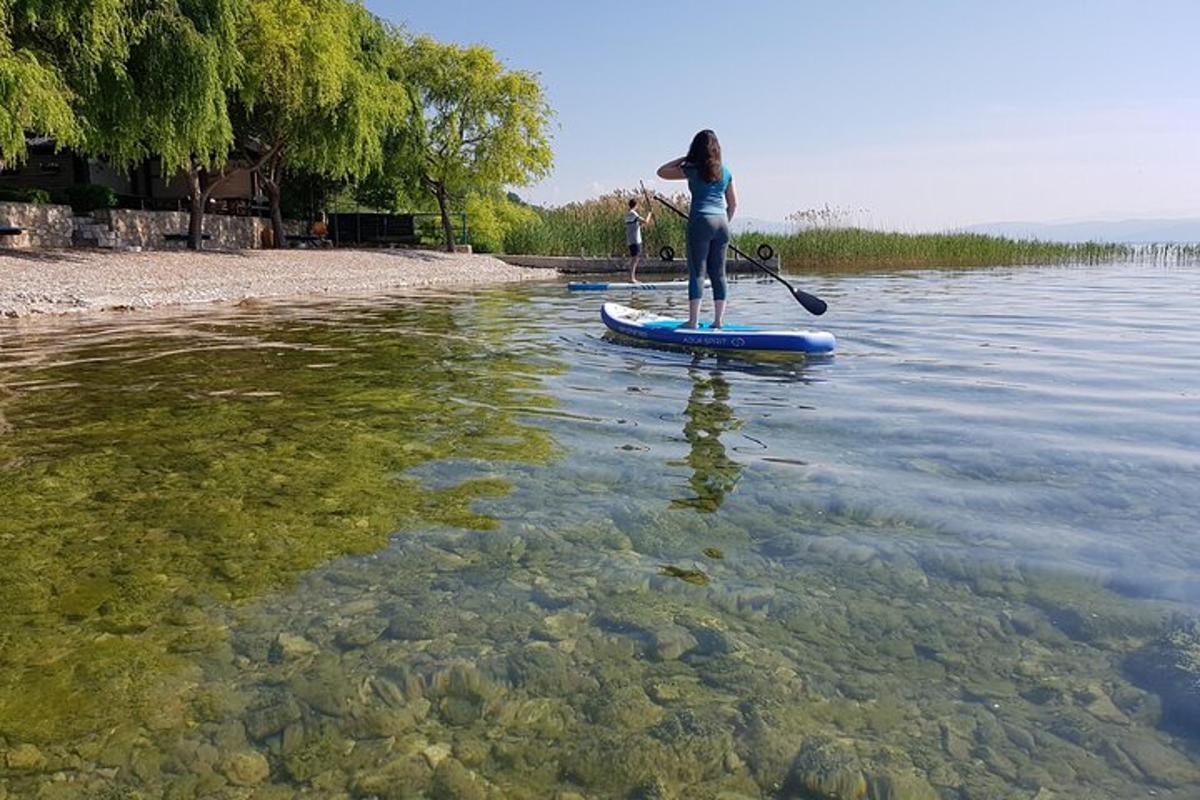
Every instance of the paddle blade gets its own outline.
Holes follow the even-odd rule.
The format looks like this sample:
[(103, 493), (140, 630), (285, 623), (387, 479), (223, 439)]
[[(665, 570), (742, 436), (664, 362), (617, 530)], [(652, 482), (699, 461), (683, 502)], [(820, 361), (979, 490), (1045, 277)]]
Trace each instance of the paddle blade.
[(801, 290), (797, 289), (793, 289), (793, 295), (798, 302), (808, 311), (812, 314), (818, 316), (823, 315), (827, 310), (827, 303), (819, 298)]

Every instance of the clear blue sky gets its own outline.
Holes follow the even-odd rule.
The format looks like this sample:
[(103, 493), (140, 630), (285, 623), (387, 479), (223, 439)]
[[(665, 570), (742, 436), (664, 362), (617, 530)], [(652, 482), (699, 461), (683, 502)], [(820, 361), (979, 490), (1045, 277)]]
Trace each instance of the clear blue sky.
[(866, 210), (861, 222), (903, 229), (938, 229), (977, 222), (1200, 215), (1200, 0), (968, 0), (937, 2), (745, 0), (741, 3), (673, 0), (641, 3), (511, 0), (404, 3), (369, 0), (368, 7), (382, 17), (446, 41), (488, 44), (509, 66), (539, 73), (556, 113), (554, 175), (519, 192), (538, 202), (557, 204), (652, 178), (657, 164), (682, 153), (695, 130), (709, 126), (719, 133), (747, 215), (777, 221), (793, 210), (829, 204)]

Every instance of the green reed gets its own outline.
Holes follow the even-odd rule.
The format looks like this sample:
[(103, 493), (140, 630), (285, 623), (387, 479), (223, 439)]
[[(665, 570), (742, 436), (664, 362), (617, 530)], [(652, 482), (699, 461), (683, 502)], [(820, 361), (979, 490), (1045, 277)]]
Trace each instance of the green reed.
[(755, 248), (762, 243), (768, 243), (789, 266), (965, 266), (1034, 263), (1094, 262), (1135, 257), (1138, 250), (1130, 245), (1092, 242), (1080, 243), (1063, 243), (1019, 239), (968, 233), (916, 234), (878, 231), (856, 228), (815, 228), (788, 234), (764, 234), (751, 232), (738, 235), (735, 240), (741, 249)]
[[(535, 216), (525, 219), (507, 231), (504, 240), (506, 252), (536, 255), (603, 256), (621, 256), (627, 253), (623, 220), (631, 197), (639, 199), (638, 211), (645, 218), (653, 209), (653, 220), (643, 231), (647, 253), (656, 253), (665, 245), (670, 245), (682, 258), (684, 246), (684, 221), (659, 203), (654, 203), (652, 210), (640, 192), (618, 191), (598, 198), (547, 209), (538, 209)], [(670, 200), (686, 207), (686, 197), (676, 196)]]
[[(788, 266), (849, 268), (882, 266), (903, 267), (958, 266), (1040, 263), (1086, 263), (1117, 260), (1145, 259), (1178, 262), (1200, 259), (1200, 245), (1136, 245), (1097, 242), (1065, 243), (967, 233), (900, 233), (821, 224), (785, 234), (747, 232), (735, 235), (734, 243), (752, 256), (761, 243), (770, 244)], [(630, 197), (638, 198), (640, 214), (647, 215), (646, 203), (639, 191), (619, 190), (600, 197), (553, 208), (539, 208), (505, 231), (504, 251), (520, 254), (601, 257), (625, 255), (626, 249), (622, 220)], [(654, 202), (654, 222), (644, 230), (647, 255), (653, 258), (665, 244), (671, 246), (679, 259), (685, 256), (685, 222), (660, 203)], [(686, 210), (687, 196), (677, 195), (667, 199)]]

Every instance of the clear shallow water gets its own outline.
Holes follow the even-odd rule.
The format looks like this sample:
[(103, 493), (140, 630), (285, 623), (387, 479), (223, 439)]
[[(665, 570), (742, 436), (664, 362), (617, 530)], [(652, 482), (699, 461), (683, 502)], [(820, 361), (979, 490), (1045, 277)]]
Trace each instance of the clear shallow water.
[[(1200, 333), (1192, 318), (1200, 270), (1128, 266), (822, 276), (808, 286), (830, 302), (830, 315), (812, 319), (771, 284), (735, 283), (738, 318), (826, 327), (840, 337), (837, 357), (797, 364), (721, 360), (624, 346), (604, 338), (595, 298), (568, 295), (559, 284), (384, 301), (303, 304), (14, 324), (0, 328), (0, 498), (0, 795), (291, 797), (571, 797), (859, 796), (885, 798), (1197, 796), (1200, 772), (1187, 672), (1198, 580)], [(684, 298), (639, 292), (633, 304), (681, 311)]]

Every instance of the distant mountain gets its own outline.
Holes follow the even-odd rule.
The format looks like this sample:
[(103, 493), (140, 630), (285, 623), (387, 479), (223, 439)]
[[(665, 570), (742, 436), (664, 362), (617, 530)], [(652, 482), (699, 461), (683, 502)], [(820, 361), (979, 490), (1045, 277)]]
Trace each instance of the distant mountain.
[(1183, 218), (1179, 219), (1133, 219), (1114, 221), (1092, 220), (1060, 223), (1009, 222), (978, 224), (959, 229), (965, 232), (989, 234), (1017, 238), (1028, 238), (1060, 242), (1098, 241), (1135, 244), (1142, 243), (1200, 243), (1200, 218)]

